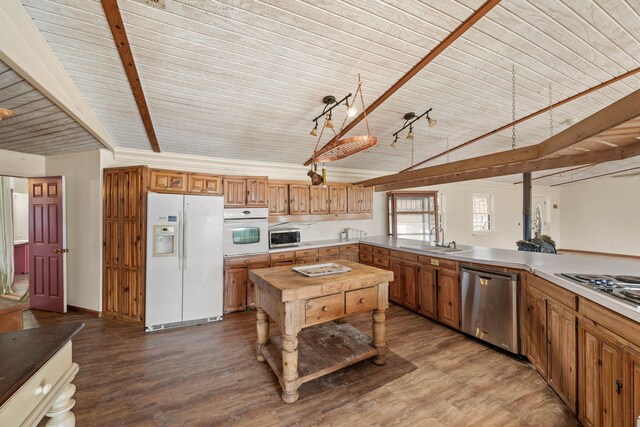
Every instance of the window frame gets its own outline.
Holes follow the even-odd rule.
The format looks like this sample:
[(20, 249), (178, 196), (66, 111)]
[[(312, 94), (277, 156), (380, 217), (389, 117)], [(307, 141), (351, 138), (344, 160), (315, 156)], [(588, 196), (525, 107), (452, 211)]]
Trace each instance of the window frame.
[[(471, 229), (472, 235), (479, 235), (493, 233), (495, 232), (495, 218), (494, 199), (494, 195), (489, 193), (475, 193), (472, 195), (471, 218)], [(489, 218), (488, 224), (489, 226), (488, 230), (478, 230), (474, 229), (475, 225), (475, 215), (481, 215), (485, 213), (477, 213), (475, 210), (475, 201), (476, 197), (483, 197), (487, 198), (487, 202), (488, 210), (487, 214)]]
[[(398, 236), (397, 231), (398, 215), (403, 215), (428, 214), (433, 215), (436, 229), (435, 231), (437, 240), (439, 237), (439, 214), (438, 195), (438, 191), (414, 191), (410, 192), (400, 191), (390, 191), (386, 193), (387, 199), (387, 234), (390, 236), (402, 238), (402, 235)], [(422, 211), (402, 213), (397, 213), (397, 201), (398, 197), (432, 197), (434, 201), (434, 211)], [(392, 211), (388, 211), (390, 207)]]

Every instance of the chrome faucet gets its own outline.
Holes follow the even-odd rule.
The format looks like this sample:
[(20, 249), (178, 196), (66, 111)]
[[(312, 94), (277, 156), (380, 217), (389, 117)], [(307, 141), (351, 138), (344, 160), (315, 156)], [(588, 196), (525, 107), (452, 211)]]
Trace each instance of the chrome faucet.
[(442, 232), (442, 244), (440, 245), (438, 244), (438, 240), (437, 235), (435, 240), (436, 246), (440, 246), (444, 246), (445, 239), (444, 238), (444, 233), (445, 235), (444, 229), (440, 226), (434, 226), (430, 231), (430, 236), (432, 236), (434, 230), (438, 230)]

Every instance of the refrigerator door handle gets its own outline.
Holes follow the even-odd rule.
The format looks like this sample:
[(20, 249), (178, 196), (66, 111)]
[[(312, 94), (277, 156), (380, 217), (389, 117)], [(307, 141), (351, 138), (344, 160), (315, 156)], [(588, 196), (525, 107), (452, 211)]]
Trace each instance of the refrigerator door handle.
[(183, 269), (183, 232), (182, 227), (183, 223), (182, 212), (179, 212), (178, 219), (179, 217), (178, 230), (178, 269), (181, 270)]
[(187, 217), (187, 211), (185, 208), (184, 212), (183, 227), (183, 251), (182, 258), (183, 266), (183, 270), (187, 270), (187, 222), (188, 224)]

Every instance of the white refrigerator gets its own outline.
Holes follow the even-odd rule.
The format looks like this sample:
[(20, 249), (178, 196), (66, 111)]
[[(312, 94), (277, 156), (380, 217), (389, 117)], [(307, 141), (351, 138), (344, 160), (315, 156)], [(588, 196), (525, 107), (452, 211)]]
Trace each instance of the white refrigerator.
[(147, 204), (147, 248), (145, 326), (147, 331), (207, 322), (222, 319), (223, 309), (223, 197), (212, 196), (160, 194), (149, 192)]

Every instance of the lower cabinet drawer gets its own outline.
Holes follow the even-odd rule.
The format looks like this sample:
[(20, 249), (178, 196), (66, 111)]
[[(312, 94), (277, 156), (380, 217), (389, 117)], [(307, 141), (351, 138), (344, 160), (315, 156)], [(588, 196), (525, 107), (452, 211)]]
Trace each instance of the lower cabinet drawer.
[(372, 263), (373, 261), (373, 254), (369, 252), (360, 252), (359, 256), (360, 258), (360, 262), (368, 263)]
[(346, 314), (350, 314), (369, 311), (377, 308), (377, 287), (372, 287), (345, 292), (345, 310)]
[(289, 260), (275, 261), (272, 261), (270, 265), (271, 267), (275, 267), (287, 265), (293, 265), (295, 264), (295, 260), (293, 259)]
[(370, 245), (364, 244), (360, 244), (359, 247), (361, 251), (373, 252), (372, 251), (372, 246)]
[(329, 254), (323, 255), (321, 254), (318, 259), (320, 263), (321, 262), (326, 262), (340, 259), (340, 255), (336, 253), (337, 254)]
[(299, 265), (304, 264), (310, 264), (317, 263), (318, 261), (318, 257), (316, 256), (311, 256), (313, 257), (308, 257), (296, 258), (295, 264)]
[(389, 266), (389, 257), (375, 254), (373, 256), (373, 264), (380, 267), (384, 268), (388, 268)]
[(324, 255), (333, 254), (339, 254), (340, 250), (341, 249), (337, 246), (334, 246), (330, 247), (323, 247), (318, 249), (320, 256)]
[(358, 245), (356, 244), (349, 244), (345, 245), (341, 245), (340, 248), (339, 247), (341, 253), (358, 251)]
[(72, 347), (71, 342), (69, 342), (61, 349), (15, 393), (10, 397), (0, 409), (0, 425), (5, 426), (20, 425), (34, 410), (40, 402), (50, 397), (49, 394), (54, 392), (57, 384), (63, 376), (72, 365)]
[(344, 316), (344, 308), (343, 293), (330, 295), (306, 300), (305, 305), (305, 322), (306, 326), (317, 324), (340, 318)]

